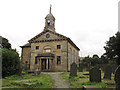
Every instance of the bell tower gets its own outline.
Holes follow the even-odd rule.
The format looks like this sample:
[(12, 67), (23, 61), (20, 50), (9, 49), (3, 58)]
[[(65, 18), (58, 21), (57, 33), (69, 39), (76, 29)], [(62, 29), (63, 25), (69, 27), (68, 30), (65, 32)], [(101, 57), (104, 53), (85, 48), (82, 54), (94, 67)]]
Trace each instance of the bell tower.
[(47, 30), (49, 30), (55, 32), (55, 19), (51, 12), (51, 4), (50, 7), (49, 13), (45, 18), (45, 26), (44, 31)]

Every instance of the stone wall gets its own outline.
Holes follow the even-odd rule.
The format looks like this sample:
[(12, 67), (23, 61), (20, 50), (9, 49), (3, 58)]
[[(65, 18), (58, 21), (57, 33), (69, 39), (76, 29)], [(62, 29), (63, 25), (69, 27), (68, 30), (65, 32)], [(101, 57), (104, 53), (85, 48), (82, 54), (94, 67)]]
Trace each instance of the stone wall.
[(22, 64), (23, 69), (25, 67), (25, 63), (27, 60), (28, 64), (31, 62), (29, 62), (31, 54), (31, 48), (29, 47), (23, 47), (22, 50), (21, 58)]

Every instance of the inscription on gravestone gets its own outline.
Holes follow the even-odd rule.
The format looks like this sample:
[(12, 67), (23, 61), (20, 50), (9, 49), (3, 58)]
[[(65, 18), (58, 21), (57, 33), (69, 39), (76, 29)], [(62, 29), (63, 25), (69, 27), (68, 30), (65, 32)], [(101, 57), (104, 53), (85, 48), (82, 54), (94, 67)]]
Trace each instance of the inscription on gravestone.
[(120, 64), (115, 71), (115, 75), (114, 80), (115, 80), (116, 88), (118, 90), (120, 90)]
[(90, 69), (89, 74), (89, 78), (90, 82), (101, 82), (101, 69), (100, 71), (98, 67), (94, 67)]
[(70, 73), (69, 78), (71, 78), (77, 76), (77, 65), (74, 61), (71, 65), (70, 69)]

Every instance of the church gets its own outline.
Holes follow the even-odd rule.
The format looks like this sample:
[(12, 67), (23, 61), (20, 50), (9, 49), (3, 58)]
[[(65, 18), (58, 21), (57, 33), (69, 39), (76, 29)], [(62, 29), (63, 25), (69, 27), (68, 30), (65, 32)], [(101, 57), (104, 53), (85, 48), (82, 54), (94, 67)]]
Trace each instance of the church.
[(51, 7), (50, 5), (50, 10), (48, 15), (45, 18), (45, 26), (42, 32), (37, 35), (29, 40), (28, 39), (28, 43), (22, 46), (19, 46), (22, 48), (21, 57), (22, 68), (25, 70), (34, 71), (36, 66), (37, 65), (41, 71), (59, 72), (60, 71), (65, 72), (70, 71), (70, 66), (74, 61), (77, 65), (78, 67), (79, 63), (79, 53), (80, 49), (76, 46), (70, 38), (60, 34), (56, 32), (55, 27), (55, 18), (51, 12)]

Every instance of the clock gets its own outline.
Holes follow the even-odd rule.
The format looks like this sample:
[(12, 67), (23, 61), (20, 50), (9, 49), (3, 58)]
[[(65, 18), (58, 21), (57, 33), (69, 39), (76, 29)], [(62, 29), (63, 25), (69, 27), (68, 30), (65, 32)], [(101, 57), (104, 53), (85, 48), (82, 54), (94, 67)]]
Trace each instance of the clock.
[(46, 38), (49, 38), (50, 36), (50, 34), (46, 34)]

